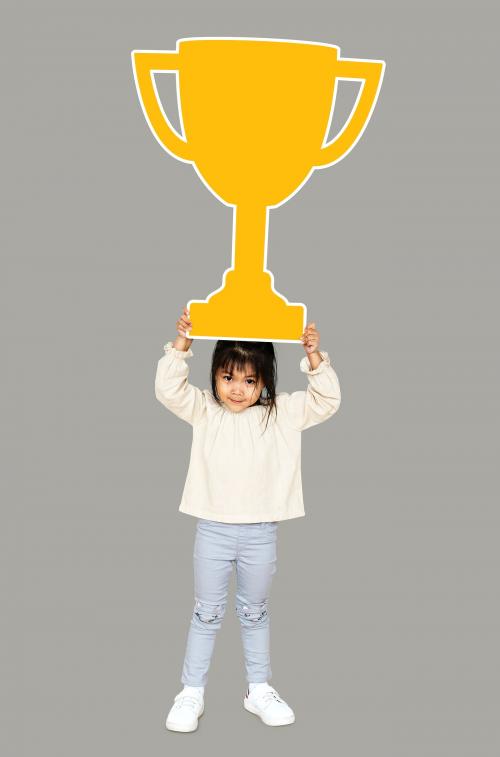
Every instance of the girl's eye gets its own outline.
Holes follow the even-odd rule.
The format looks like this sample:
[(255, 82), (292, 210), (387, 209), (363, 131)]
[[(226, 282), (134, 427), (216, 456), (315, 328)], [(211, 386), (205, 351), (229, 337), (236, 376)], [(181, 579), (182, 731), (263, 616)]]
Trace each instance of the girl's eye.
[[(231, 379), (231, 376), (227, 375), (224, 375), (223, 378), (224, 379), (229, 378), (227, 379)], [(249, 381), (253, 384), (256, 382), (252, 379), (249, 379)]]

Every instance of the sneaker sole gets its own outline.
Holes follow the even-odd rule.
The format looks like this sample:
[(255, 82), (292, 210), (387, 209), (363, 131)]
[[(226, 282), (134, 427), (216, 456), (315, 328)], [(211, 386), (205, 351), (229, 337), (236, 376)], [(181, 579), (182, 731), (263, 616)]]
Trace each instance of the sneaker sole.
[(198, 722), (199, 718), (203, 715), (204, 711), (204, 702), (202, 708), (202, 709), (198, 716), (197, 721), (191, 726), (186, 724), (182, 724), (176, 723), (167, 719), (165, 724), (167, 729), (172, 731), (183, 732), (190, 732), (195, 731), (198, 727)]
[(271, 721), (267, 720), (263, 714), (256, 708), (250, 703), (249, 703), (246, 698), (243, 701), (243, 705), (246, 710), (253, 714), (257, 715), (261, 719), (263, 723), (269, 726), (279, 726), (291, 724), (295, 722), (295, 717), (296, 716), (292, 715), (279, 721)]

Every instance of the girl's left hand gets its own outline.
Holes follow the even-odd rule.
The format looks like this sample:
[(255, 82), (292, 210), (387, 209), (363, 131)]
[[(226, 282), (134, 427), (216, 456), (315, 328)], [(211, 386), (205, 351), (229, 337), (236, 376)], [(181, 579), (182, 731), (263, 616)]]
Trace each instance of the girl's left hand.
[(306, 354), (309, 354), (313, 352), (318, 351), (319, 345), (320, 336), (316, 326), (315, 322), (311, 322), (313, 323), (308, 324), (301, 338)]

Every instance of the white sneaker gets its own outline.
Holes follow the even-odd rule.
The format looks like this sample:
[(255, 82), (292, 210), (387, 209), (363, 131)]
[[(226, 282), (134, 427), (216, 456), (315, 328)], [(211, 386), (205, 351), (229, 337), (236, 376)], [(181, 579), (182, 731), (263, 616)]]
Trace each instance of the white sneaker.
[(166, 719), (166, 728), (175, 731), (188, 732), (196, 730), (198, 726), (198, 718), (204, 713), (204, 698), (203, 693), (194, 691), (187, 691), (183, 690), (175, 696), (174, 703)]
[(293, 710), (279, 697), (278, 693), (273, 687), (266, 683), (262, 683), (253, 687), (251, 691), (247, 690), (243, 703), (245, 709), (254, 714), (258, 715), (265, 724), (272, 726), (286, 725), (295, 722), (295, 716)]

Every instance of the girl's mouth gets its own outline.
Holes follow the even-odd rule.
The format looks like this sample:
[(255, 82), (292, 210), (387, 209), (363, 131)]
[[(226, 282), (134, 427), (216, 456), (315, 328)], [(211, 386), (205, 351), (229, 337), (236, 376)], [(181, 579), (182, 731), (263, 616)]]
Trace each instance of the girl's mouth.
[(240, 404), (244, 401), (242, 400), (235, 400), (231, 398), (231, 401), (235, 403), (236, 404)]

